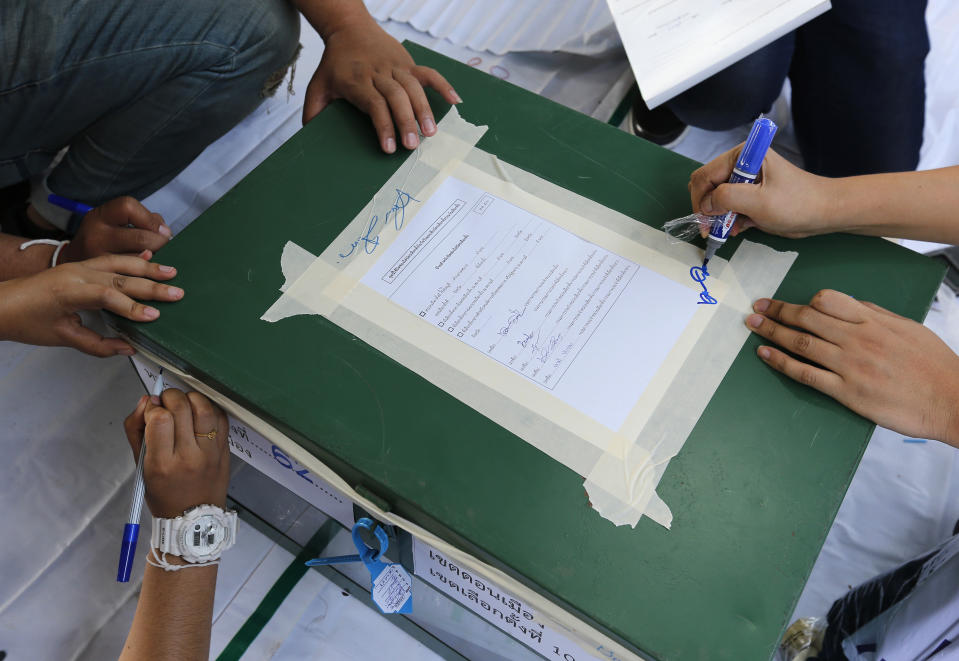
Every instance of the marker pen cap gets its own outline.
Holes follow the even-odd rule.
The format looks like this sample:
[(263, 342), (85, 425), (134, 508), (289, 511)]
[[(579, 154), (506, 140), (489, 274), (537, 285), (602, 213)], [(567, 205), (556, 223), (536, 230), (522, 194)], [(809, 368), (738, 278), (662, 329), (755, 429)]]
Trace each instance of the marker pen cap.
[(776, 124), (768, 118), (759, 118), (755, 122), (747, 138), (744, 146), (736, 165), (736, 170), (748, 175), (756, 176), (761, 168), (762, 162), (777, 130)]
[(118, 567), (117, 582), (128, 582), (130, 578), (132, 569), (134, 563), (137, 544), (137, 540), (139, 528), (139, 524), (134, 524), (129, 523), (125, 524)]

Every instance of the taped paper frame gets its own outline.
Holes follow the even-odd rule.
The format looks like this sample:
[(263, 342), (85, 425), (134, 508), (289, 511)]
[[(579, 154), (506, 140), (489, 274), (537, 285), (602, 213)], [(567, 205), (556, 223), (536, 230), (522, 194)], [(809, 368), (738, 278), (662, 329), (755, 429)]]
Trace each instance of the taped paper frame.
[[(692, 290), (700, 287), (689, 278), (689, 266), (701, 257), (690, 244), (668, 244), (663, 233), (506, 163), (473, 146), (485, 130), (462, 120), (453, 108), (440, 124), (440, 132), (410, 156), (328, 249), (297, 276), (263, 318), (269, 322), (305, 312), (321, 314), (583, 476), (593, 507), (613, 523), (635, 525), (644, 513), (668, 528), (673, 517), (654, 491), (670, 459), (678, 453), (748, 335), (741, 321), (755, 293), (744, 290), (737, 273), (747, 277), (761, 293), (779, 286), (796, 253), (778, 253), (761, 245), (744, 242), (731, 262), (713, 259), (710, 287), (722, 304), (700, 306), (620, 429), (613, 431), (525, 379), (359, 283), (376, 259), (343, 259), (339, 251), (366, 228), (374, 215), (385, 214), (400, 189), (424, 201), (451, 175), (500, 197), (614, 253), (630, 259)], [(380, 249), (386, 249), (397, 233), (380, 233)], [(711, 339), (708, 347), (699, 341), (705, 332)]]

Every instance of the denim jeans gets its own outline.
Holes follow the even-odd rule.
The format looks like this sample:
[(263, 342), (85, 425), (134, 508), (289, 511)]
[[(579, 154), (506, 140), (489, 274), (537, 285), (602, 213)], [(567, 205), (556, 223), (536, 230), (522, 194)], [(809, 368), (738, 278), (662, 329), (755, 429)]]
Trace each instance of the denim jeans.
[(792, 114), (797, 139), (806, 169), (825, 176), (844, 176), (915, 169), (921, 147), (925, 107), (924, 61), (930, 47), (925, 22), (926, 0), (833, 0), (831, 10), (666, 103), (684, 123), (711, 130), (725, 130), (747, 123), (771, 108), (788, 74), (792, 88)]
[(253, 110), (277, 84), (298, 49), (299, 15), (285, 0), (0, 0), (0, 187), (41, 175), (64, 146), (70, 148), (46, 181), (53, 192), (93, 205), (124, 194), (142, 199), (168, 182), (206, 147)]

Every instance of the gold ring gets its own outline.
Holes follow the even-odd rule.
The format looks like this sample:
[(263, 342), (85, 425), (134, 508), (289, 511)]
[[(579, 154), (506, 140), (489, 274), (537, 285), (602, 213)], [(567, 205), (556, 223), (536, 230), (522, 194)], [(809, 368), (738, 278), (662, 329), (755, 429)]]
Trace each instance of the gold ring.
[(217, 436), (217, 430), (214, 430), (207, 433), (195, 433), (195, 437), (201, 437), (206, 438), (210, 440), (215, 440)]

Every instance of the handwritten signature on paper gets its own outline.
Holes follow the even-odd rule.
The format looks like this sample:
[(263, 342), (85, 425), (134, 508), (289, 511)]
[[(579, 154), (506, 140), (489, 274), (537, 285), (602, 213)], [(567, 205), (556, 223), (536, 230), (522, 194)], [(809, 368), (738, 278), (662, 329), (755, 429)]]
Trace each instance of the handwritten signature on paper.
[[(366, 254), (373, 254), (380, 242), (378, 229), (379, 221), (379, 215), (374, 215), (371, 219), (365, 233), (352, 242), (348, 251), (344, 253), (339, 253), (340, 258), (350, 257), (361, 244)], [(391, 208), (385, 213), (383, 228), (392, 224), (397, 231), (401, 229), (405, 221), (405, 208), (412, 202), (420, 201), (400, 189), (395, 189), (396, 197)]]
[[(540, 333), (528, 332), (522, 334), (522, 339), (517, 340), (517, 344), (525, 348), (529, 345), (532, 358), (541, 362), (545, 363), (557, 345), (562, 339), (562, 334), (550, 336), (545, 343), (540, 343)], [(535, 334), (536, 340), (530, 346), (530, 342)]]
[(400, 230), (405, 222), (405, 208), (411, 201), (420, 202), (415, 198), (399, 189), (395, 189), (397, 196), (392, 207), (385, 215), (385, 223), (389, 225), (391, 218), (396, 230)]
[(700, 301), (696, 304), (717, 304), (718, 302), (709, 292), (705, 281), (709, 274), (705, 266), (699, 267), (692, 267), (690, 270), (690, 275), (692, 279), (701, 284), (703, 291), (699, 293)]
[(502, 336), (507, 336), (512, 326), (522, 317), (526, 310), (525, 306), (522, 310), (511, 309), (510, 314), (504, 326), (496, 332)]

